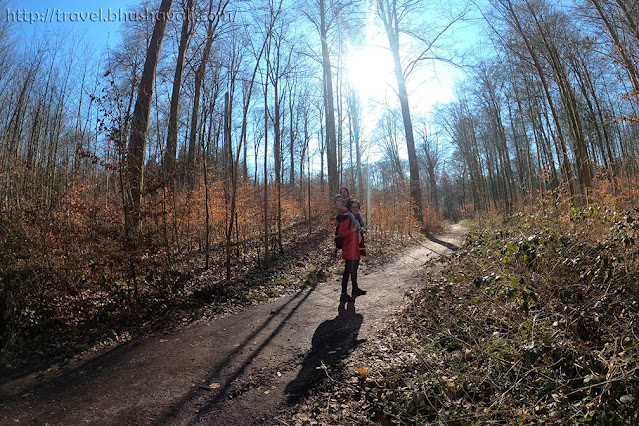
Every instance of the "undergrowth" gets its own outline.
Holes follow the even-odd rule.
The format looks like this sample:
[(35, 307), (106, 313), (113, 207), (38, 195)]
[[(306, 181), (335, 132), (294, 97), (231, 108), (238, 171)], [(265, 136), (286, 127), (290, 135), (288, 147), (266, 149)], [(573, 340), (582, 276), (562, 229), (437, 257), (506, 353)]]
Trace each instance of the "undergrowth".
[[(137, 269), (138, 293), (134, 300), (131, 286), (114, 271), (126, 272), (126, 268), (104, 268), (104, 261), (96, 262), (89, 286), (69, 284), (78, 276), (77, 272), (53, 276), (64, 268), (56, 266), (47, 268), (48, 258), (41, 259), (42, 268), (36, 271), (32, 264), (22, 268), (22, 260), (17, 261), (0, 276), (0, 306), (12, 307), (3, 311), (3, 321), (0, 325), (0, 374), (5, 380), (31, 370), (46, 367), (54, 362), (67, 360), (83, 351), (108, 349), (141, 335), (168, 329), (202, 319), (209, 319), (321, 283), (341, 271), (341, 256), (335, 258), (332, 236), (323, 226), (313, 226), (310, 235), (307, 223), (301, 223), (284, 229), (283, 251), (273, 250), (269, 269), (264, 269), (258, 252), (241, 249), (234, 266), (234, 280), (224, 280), (224, 262), (218, 257), (213, 259), (208, 269), (204, 269), (204, 254), (195, 252), (174, 257), (169, 264), (164, 253), (146, 254)], [(367, 245), (371, 255), (363, 261), (371, 266), (388, 261), (415, 240), (402, 234), (372, 230)], [(21, 255), (18, 248), (10, 248), (4, 255), (6, 264), (9, 256), (19, 259)], [(50, 256), (55, 259), (57, 253), (64, 253), (66, 264), (73, 252), (62, 247)], [(29, 246), (29, 241), (21, 240), (23, 246)], [(86, 246), (98, 253), (100, 248)]]
[[(450, 258), (443, 267), (431, 269), (424, 278), (424, 286), (413, 294), (410, 302), (395, 320), (391, 329), (351, 366), (350, 376), (334, 378), (306, 409), (317, 424), (428, 424), (467, 425), (510, 424), (635, 425), (639, 423), (639, 209), (619, 210), (591, 206), (586, 208), (572, 208), (563, 215), (541, 208), (530, 214), (517, 214), (505, 221), (500, 218), (484, 219), (469, 232), (465, 245)], [(364, 374), (356, 370), (357, 365), (365, 367)]]
[[(306, 186), (286, 186), (279, 194), (270, 186), (268, 214), (270, 238), (265, 242), (263, 190), (246, 181), (238, 190), (237, 206), (230, 246), (230, 274), (226, 267), (226, 241), (229, 212), (222, 179), (213, 178), (206, 187), (203, 180), (192, 190), (181, 187), (172, 197), (165, 191), (151, 193), (144, 198), (142, 219), (134, 242), (127, 238), (121, 200), (116, 191), (109, 191), (98, 182), (78, 176), (64, 189), (54, 192), (45, 202), (38, 191), (23, 194), (18, 203), (0, 211), (0, 375), (3, 379), (27, 367), (45, 366), (53, 359), (65, 359), (91, 348), (117, 345), (138, 335), (229, 312), (323, 281), (341, 264), (332, 255), (332, 212), (326, 187), (319, 182)], [(411, 218), (406, 188), (387, 193), (372, 194), (367, 219), (374, 230), (370, 238), (371, 260), (383, 261), (412, 240), (404, 236), (416, 226)], [(428, 227), (435, 228), (439, 220), (435, 212), (426, 209), (424, 213)], [(269, 268), (265, 268), (265, 244), (269, 247)]]

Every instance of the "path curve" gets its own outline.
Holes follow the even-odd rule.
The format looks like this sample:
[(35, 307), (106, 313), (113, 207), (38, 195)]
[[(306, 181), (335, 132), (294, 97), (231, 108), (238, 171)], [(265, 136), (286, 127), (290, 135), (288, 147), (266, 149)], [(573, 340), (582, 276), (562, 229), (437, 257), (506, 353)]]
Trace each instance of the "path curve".
[(339, 305), (339, 277), (334, 277), (325, 283), (221, 319), (197, 323), (166, 334), (139, 339), (98, 356), (73, 362), (59, 370), (50, 369), (3, 384), (0, 388), (0, 424), (129, 425), (243, 425), (268, 423), (278, 408), (295, 403), (319, 379), (318, 366), (322, 363), (338, 363), (360, 343), (373, 336), (401, 303), (407, 291), (418, 283), (425, 261), (450, 253), (451, 244), (460, 245), (466, 230), (458, 225), (452, 225), (449, 231), (408, 251), (391, 264), (360, 272), (360, 286), (369, 292), (351, 304)]

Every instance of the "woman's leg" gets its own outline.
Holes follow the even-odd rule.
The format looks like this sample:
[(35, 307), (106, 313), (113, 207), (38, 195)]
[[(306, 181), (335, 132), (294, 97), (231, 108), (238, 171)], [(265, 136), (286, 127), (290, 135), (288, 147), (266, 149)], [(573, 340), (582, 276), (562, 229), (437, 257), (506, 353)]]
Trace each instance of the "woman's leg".
[(342, 294), (343, 294), (347, 293), (348, 281), (349, 276), (351, 275), (352, 265), (353, 260), (345, 260), (345, 266), (342, 278)]
[(359, 260), (352, 260), (351, 269), (350, 271), (352, 288), (354, 289), (358, 288), (357, 281), (357, 273), (359, 262)]
[(360, 289), (357, 283), (357, 271), (359, 263), (359, 260), (355, 260), (356, 263), (352, 266), (351, 271), (352, 291), (353, 297), (357, 297), (358, 296), (367, 294), (367, 291)]

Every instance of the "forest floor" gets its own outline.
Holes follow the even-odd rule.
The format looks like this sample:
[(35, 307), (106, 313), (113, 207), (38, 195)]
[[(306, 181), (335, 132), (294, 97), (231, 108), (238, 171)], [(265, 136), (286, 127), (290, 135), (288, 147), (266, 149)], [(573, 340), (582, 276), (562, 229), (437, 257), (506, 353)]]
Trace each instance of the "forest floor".
[(242, 425), (253, 424), (286, 424), (284, 419), (329, 375), (330, 370), (343, 368), (345, 360), (365, 342), (374, 338), (424, 276), (424, 264), (445, 255), (462, 242), (466, 229), (454, 224), (448, 231), (439, 236), (413, 246), (388, 263), (364, 263), (360, 271), (360, 286), (369, 292), (350, 303), (340, 303), (339, 266), (341, 260), (335, 259), (326, 281), (222, 317), (211, 319), (206, 317), (178, 328), (133, 339), (119, 346), (86, 352), (68, 361), (45, 369), (0, 380), (0, 423), (7, 424), (186, 424)]
[(571, 208), (569, 212), (543, 207), (506, 217), (488, 214), (477, 218), (470, 226), (463, 246), (444, 261), (432, 261), (415, 289), (381, 330), (370, 337), (338, 365), (319, 365), (325, 379), (313, 387), (313, 393), (288, 411), (280, 411), (270, 424), (305, 425), (410, 425), (443, 424), (452, 426), (517, 424), (522, 425), (639, 425), (639, 249), (639, 210), (593, 206)]

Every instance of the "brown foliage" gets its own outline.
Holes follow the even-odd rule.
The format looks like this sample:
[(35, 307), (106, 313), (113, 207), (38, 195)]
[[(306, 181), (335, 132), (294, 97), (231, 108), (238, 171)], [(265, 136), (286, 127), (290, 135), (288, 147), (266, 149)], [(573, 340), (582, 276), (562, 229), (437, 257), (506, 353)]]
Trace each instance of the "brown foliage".
[[(210, 247), (211, 264), (208, 271), (204, 270), (206, 200), (204, 183), (201, 179), (192, 190), (178, 188), (173, 199), (161, 189), (144, 197), (141, 210), (139, 239), (132, 244), (126, 241), (121, 196), (105, 189), (106, 173), (98, 179), (76, 178), (63, 190), (49, 192), (49, 204), (38, 195), (44, 191), (35, 189), (0, 217), (0, 305), (2, 312), (0, 351), (2, 359), (8, 360), (29, 352), (42, 355), (71, 353), (91, 345), (109, 335), (132, 335), (144, 324), (166, 324), (176, 320), (176, 309), (191, 311), (196, 317), (204, 304), (218, 305), (229, 300), (245, 301), (252, 285), (263, 286), (266, 276), (255, 275), (264, 256), (263, 215), (263, 188), (246, 183), (239, 186), (237, 194), (237, 216), (231, 245), (234, 279), (230, 282), (223, 280), (224, 240), (229, 218), (223, 180), (209, 181)], [(282, 187), (281, 202), (284, 253), (280, 253), (276, 243), (277, 193), (274, 187), (269, 188), (270, 249), (275, 258), (297, 252), (304, 253), (322, 249), (328, 257), (332, 251), (332, 242), (326, 230), (334, 229), (329, 193), (313, 182), (309, 209), (307, 181), (300, 187)], [(413, 227), (407, 193), (400, 192), (391, 195), (380, 193), (371, 199), (374, 238), (389, 241), (399, 238)], [(380, 246), (379, 258), (383, 258), (392, 251)], [(309, 266), (316, 272), (322, 268), (313, 261)], [(118, 175), (107, 177), (112, 183)]]
[(325, 424), (341, 424), (369, 419), (382, 424), (419, 424), (442, 423), (458, 425), (511, 424), (634, 424), (638, 421), (639, 365), (639, 297), (637, 245), (639, 241), (639, 212), (635, 202), (639, 184), (632, 181), (616, 181), (617, 192), (610, 181), (596, 181), (586, 207), (579, 207), (549, 199), (530, 211), (505, 218), (491, 214), (483, 216), (462, 247), (442, 268), (433, 268), (391, 328), (383, 332), (353, 364), (367, 366), (367, 376), (352, 371), (336, 374), (321, 395), (339, 400), (337, 411), (326, 400), (314, 400), (303, 409)]

